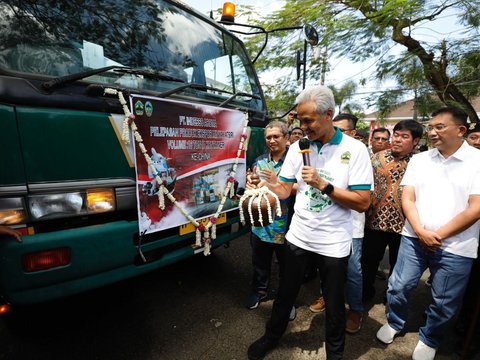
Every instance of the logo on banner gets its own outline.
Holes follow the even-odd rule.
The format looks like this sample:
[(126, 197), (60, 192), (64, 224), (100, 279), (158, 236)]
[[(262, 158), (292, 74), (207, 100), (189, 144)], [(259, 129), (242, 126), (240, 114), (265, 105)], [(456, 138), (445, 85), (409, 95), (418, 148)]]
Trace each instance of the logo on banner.
[(140, 100), (135, 103), (135, 115), (140, 116), (144, 114), (144, 106), (143, 104)]
[(151, 102), (150, 101), (146, 101), (145, 106), (145, 114), (149, 117), (151, 117), (153, 113), (153, 106)]

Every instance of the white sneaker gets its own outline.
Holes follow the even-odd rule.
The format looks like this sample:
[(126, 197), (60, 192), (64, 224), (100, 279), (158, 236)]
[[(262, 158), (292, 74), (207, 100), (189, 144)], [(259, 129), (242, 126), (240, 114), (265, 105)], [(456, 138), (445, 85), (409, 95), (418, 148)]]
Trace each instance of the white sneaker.
[(376, 335), (377, 339), (386, 344), (389, 344), (393, 342), (395, 335), (399, 333), (401, 331), (398, 331), (392, 328), (392, 327), (387, 323), (382, 326), (378, 331)]
[(412, 357), (413, 360), (432, 360), (436, 357), (435, 356), (437, 349), (430, 347), (424, 343), (420, 340), (419, 341), (414, 350)]
[(296, 316), (296, 310), (295, 306), (293, 306), (289, 315), (289, 321), (291, 321), (295, 320)]

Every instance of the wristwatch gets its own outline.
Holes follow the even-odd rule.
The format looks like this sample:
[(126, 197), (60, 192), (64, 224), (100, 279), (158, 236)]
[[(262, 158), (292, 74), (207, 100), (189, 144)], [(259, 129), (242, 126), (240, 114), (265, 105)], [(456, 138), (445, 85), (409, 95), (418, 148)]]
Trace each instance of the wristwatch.
[(334, 190), (334, 186), (330, 183), (328, 183), (326, 187), (322, 190), (321, 191), (322, 194), (330, 195)]

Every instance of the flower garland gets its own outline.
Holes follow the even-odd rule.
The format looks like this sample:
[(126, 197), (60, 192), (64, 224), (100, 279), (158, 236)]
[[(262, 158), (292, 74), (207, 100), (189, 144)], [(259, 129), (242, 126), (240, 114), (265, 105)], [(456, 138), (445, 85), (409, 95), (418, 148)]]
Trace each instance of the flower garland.
[(131, 129), (138, 144), (140, 149), (152, 171), (158, 184), (160, 184), (157, 195), (159, 199), (159, 209), (165, 210), (165, 201), (164, 196), (166, 196), (189, 221), (196, 229), (196, 240), (195, 244), (198, 248), (202, 246), (202, 231), (204, 242), (204, 255), (210, 255), (211, 241), (216, 239), (216, 224), (226, 201), (227, 197), (233, 198), (234, 194), (234, 187), (235, 177), (240, 157), (245, 149), (245, 142), (247, 138), (248, 113), (245, 113), (245, 121), (235, 161), (231, 171), (227, 180), (227, 184), (223, 193), (221, 201), (214, 215), (210, 217), (208, 223), (205, 225), (196, 221), (175, 198), (168, 190), (164, 181), (160, 177), (143, 143), (143, 140), (134, 121), (136, 116), (130, 112), (122, 92), (112, 88), (105, 88), (104, 94), (113, 95), (117, 95), (125, 115), (125, 118), (122, 125), (122, 141), (126, 144), (130, 144), (130, 137), (129, 128)]
[(258, 221), (263, 228), (263, 218), (261, 210), (261, 203), (262, 199), (265, 199), (267, 206), (268, 220), (270, 224), (273, 223), (273, 219), (271, 206), (267, 196), (269, 194), (275, 198), (276, 204), (276, 216), (282, 216), (280, 201), (277, 195), (265, 186), (258, 189), (250, 189), (246, 190), (244, 194), (240, 199), (239, 204), (239, 208), (240, 220), (243, 225), (246, 223), (242, 205), (245, 200), (249, 198), (247, 207), (250, 219), (251, 225), (254, 226), (253, 207), (254, 201), (255, 199), (258, 211)]

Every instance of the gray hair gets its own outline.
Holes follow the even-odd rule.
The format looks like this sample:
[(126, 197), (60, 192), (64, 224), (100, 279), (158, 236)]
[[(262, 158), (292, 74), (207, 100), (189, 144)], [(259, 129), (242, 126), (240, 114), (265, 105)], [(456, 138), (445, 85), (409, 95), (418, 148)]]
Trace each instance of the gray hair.
[(284, 122), (280, 121), (272, 121), (265, 126), (265, 134), (267, 129), (275, 128), (279, 128), (282, 133), (284, 136), (288, 134), (289, 134), (288, 127)]
[(322, 115), (330, 109), (333, 111), (335, 110), (335, 102), (334, 97), (332, 92), (329, 88), (325, 86), (321, 85), (317, 86), (304, 89), (297, 97), (294, 104), (298, 105), (301, 103), (312, 101), (316, 103), (316, 110), (318, 114)]

